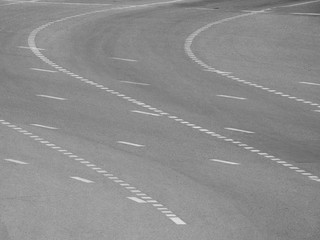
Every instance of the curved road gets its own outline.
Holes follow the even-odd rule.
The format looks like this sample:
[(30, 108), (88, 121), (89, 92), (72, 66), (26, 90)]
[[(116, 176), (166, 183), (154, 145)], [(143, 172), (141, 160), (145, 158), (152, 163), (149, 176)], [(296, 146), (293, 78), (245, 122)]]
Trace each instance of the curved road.
[(318, 240), (320, 236), (320, 151), (320, 128), (319, 33), (320, 1), (253, 0), (237, 1), (177, 1), (173, 2), (129, 1), (97, 1), (93, 2), (69, 1), (0, 2), (0, 126), (1, 130), (0, 183), (0, 240), (55, 239), (136, 239), (303, 240)]

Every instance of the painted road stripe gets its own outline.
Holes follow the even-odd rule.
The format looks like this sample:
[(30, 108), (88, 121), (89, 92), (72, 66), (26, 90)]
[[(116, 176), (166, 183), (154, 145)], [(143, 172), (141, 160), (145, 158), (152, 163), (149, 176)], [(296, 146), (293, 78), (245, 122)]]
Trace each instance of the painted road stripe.
[(30, 164), (25, 162), (24, 162), (12, 159), (3, 159), (6, 161), (15, 163), (20, 164)]
[(135, 110), (132, 110), (131, 112), (143, 114), (147, 115), (156, 116), (161, 116), (158, 114), (152, 113)]
[(33, 126), (45, 128), (55, 130), (59, 128), (57, 128), (48, 126), (37, 124), (29, 124)]
[(175, 224), (180, 225), (186, 225), (186, 224), (183, 220), (178, 217), (172, 217), (170, 218)]
[(54, 73), (58, 71), (49, 70), (45, 69), (34, 68), (30, 68), (31, 70), (40, 71)]
[[(107, 4), (91, 3), (77, 3), (61, 2), (46, 2), (34, 1), (30, 1), (31, 2), (29, 3), (45, 4), (55, 4), (70, 5), (82, 5), (86, 6), (85, 5), (89, 6), (91, 5), (95, 6), (93, 5), (102, 6), (107, 6), (111, 4)], [(25, 1), (25, 2), (29, 2), (29, 1)]]
[(233, 128), (224, 128), (227, 130), (236, 131), (246, 133), (251, 133), (249, 134), (255, 133), (250, 131), (244, 130)]
[(120, 81), (120, 82), (132, 84), (139, 85), (144, 85), (145, 86), (150, 85), (150, 84), (138, 82), (124, 81)]
[(320, 2), (320, 0), (313, 0), (315, 1), (311, 1), (299, 3), (290, 5), (282, 6), (280, 7), (291, 7), (303, 5), (313, 3)]
[(26, 46), (18, 46), (18, 48), (25, 49), (37, 50), (41, 51), (46, 49), (32, 47)]
[(320, 112), (320, 110), (313, 110), (316, 112)]
[(226, 95), (217, 95), (218, 97), (231, 98), (232, 99), (245, 100), (246, 98), (232, 96)]
[(319, 83), (307, 82), (301, 82), (299, 83), (304, 84), (311, 85), (320, 86), (320, 84)]
[(36, 96), (42, 97), (54, 99), (59, 100), (66, 100), (66, 98), (62, 98), (48, 95), (38, 95)]
[(147, 203), (145, 201), (136, 197), (126, 197), (129, 199), (138, 203)]
[(313, 16), (320, 16), (320, 14), (318, 13), (292, 13), (290, 14), (299, 15)]
[(132, 146), (139, 147), (145, 147), (145, 145), (142, 145), (129, 142), (122, 141), (118, 141), (118, 143), (119, 143)]
[(95, 183), (93, 181), (79, 177), (75, 177), (77, 176), (73, 177), (70, 177), (70, 178), (80, 181), (87, 183)]
[(239, 165), (239, 163), (238, 163), (227, 161), (216, 159), (210, 159), (211, 161), (223, 163), (234, 165)]
[(137, 62), (137, 60), (131, 59), (122, 58), (112, 57), (112, 59), (117, 60), (127, 61), (132, 62)]

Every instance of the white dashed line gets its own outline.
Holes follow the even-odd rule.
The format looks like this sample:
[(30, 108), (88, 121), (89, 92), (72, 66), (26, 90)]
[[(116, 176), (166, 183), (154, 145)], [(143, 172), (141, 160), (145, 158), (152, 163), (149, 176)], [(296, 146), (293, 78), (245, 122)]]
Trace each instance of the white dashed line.
[(318, 13), (290, 13), (294, 15), (299, 15), (312, 16), (320, 16), (320, 14)]
[(161, 116), (161, 115), (153, 113), (141, 111), (136, 110), (132, 110), (131, 112), (136, 113), (145, 114), (146, 115), (157, 116)]
[(138, 82), (124, 81), (119, 81), (121, 82), (131, 84), (137, 85), (141, 85), (145, 86), (150, 85), (150, 84)]
[(30, 124), (30, 125), (38, 127), (40, 127), (53, 130), (59, 129), (54, 127), (48, 126), (37, 124)]
[(125, 61), (132, 62), (137, 62), (137, 60), (132, 59), (122, 58), (112, 57), (112, 59), (117, 60)]
[(137, 147), (145, 147), (145, 145), (142, 145), (134, 143), (122, 141), (118, 141), (118, 143), (132, 146)]
[(219, 70), (207, 64), (198, 58), (193, 52), (191, 48), (193, 42), (196, 37), (201, 33), (216, 25), (227, 22), (237, 19), (241, 18), (255, 15), (270, 9), (265, 9), (260, 11), (247, 13), (219, 20), (208, 24), (200, 28), (188, 36), (185, 42), (184, 49), (187, 56), (196, 63), (202, 67), (204, 71), (208, 71), (213, 72), (226, 77), (234, 81), (266, 91), (270, 93), (300, 102), (312, 106), (316, 106), (320, 107), (320, 104), (305, 100), (294, 96), (290, 96), (289, 94), (285, 94), (276, 90), (268, 88), (264, 86), (253, 83), (249, 81), (244, 80), (232, 75), (227, 72)]
[(47, 98), (59, 100), (68, 100), (66, 98), (62, 98), (48, 95), (38, 95), (36, 96)]
[(233, 162), (227, 161), (216, 159), (210, 159), (210, 161), (218, 162), (223, 163), (234, 165), (239, 165), (240, 163)]
[(300, 3), (294, 4), (282, 6), (279, 6), (283, 8), (290, 7), (298, 6), (307, 4), (320, 2), (320, 0), (315, 0), (313, 1), (304, 2)]
[(32, 70), (37, 71), (48, 72), (52, 73), (56, 73), (58, 71), (49, 70), (45, 69), (33, 68), (29, 68)]
[(299, 82), (302, 84), (312, 85), (316, 86), (320, 86), (320, 83), (306, 82)]
[(178, 217), (170, 217), (170, 218), (175, 224), (180, 225), (186, 225), (186, 224), (183, 220)]
[[(51, 4), (66, 5), (78, 5), (91, 6), (89, 5), (96, 6), (107, 6), (111, 4), (107, 4), (91, 3), (76, 3), (60, 2), (46, 2), (34, 1), (30, 1), (31, 2), (29, 3), (45, 4)], [(26, 2), (30, 2), (28, 1), (26, 1)]]
[(70, 177), (70, 178), (80, 181), (87, 183), (95, 183), (93, 181), (79, 177), (75, 177), (77, 176), (73, 177)]
[[(25, 49), (29, 49), (30, 51), (31, 47), (27, 46), (18, 46), (18, 48)], [(41, 51), (46, 50), (41, 48), (36, 48), (36, 49)]]
[(240, 132), (252, 134), (255, 132), (244, 130), (233, 128), (224, 128), (227, 130)]
[(12, 159), (3, 159), (6, 161), (10, 162), (24, 165), (25, 164), (30, 164), (25, 162)]
[(147, 203), (145, 201), (139, 198), (135, 197), (126, 197), (129, 199), (138, 203)]
[(242, 100), (246, 100), (246, 98), (232, 96), (226, 95), (216, 95), (219, 97), (229, 98), (234, 99)]

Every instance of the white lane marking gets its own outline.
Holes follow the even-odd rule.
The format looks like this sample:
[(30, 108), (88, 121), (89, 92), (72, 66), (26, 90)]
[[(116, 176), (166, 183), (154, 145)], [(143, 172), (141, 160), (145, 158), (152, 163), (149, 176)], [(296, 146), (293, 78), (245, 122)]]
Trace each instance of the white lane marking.
[(126, 197), (129, 199), (138, 203), (147, 203), (145, 201), (136, 197)]
[(143, 114), (147, 115), (156, 116), (161, 116), (158, 114), (152, 113), (135, 110), (132, 110), (131, 112)]
[(242, 10), (242, 12), (255, 13), (266, 13), (264, 12), (271, 9), (265, 9), (263, 10), (255, 10), (257, 11), (249, 10)]
[(192, 10), (192, 9), (203, 10), (210, 10), (215, 11), (219, 9), (207, 8), (203, 8), (199, 7), (197, 8), (188, 8)]
[(124, 61), (133, 62), (137, 62), (137, 60), (124, 58), (112, 57), (111, 59)]
[(15, 163), (20, 164), (30, 164), (25, 162), (24, 162), (12, 159), (3, 159), (6, 161)]
[(292, 13), (290, 14), (296, 15), (300, 15), (313, 16), (320, 16), (320, 14), (318, 13)]
[(18, 1), (20, 2), (9, 3), (0, 5), (0, 7), (5, 6), (17, 4), (21, 3), (23, 2)]
[(255, 132), (244, 130), (233, 128), (224, 128), (227, 130), (236, 131), (246, 133), (250, 133), (251, 134)]
[(93, 181), (79, 177), (73, 176), (75, 177), (70, 177), (70, 178), (80, 181), (87, 183), (95, 183)]
[(120, 81), (120, 82), (132, 84), (139, 85), (146, 85), (144, 86), (150, 85), (150, 84), (138, 82), (124, 81)]
[(288, 5), (283, 6), (279, 6), (284, 8), (285, 7), (291, 7), (303, 5), (313, 3), (320, 2), (320, 0), (316, 0), (312, 1), (304, 2), (300, 3)]
[(170, 217), (170, 218), (175, 224), (180, 225), (186, 225), (186, 224), (183, 220), (178, 217)]
[(320, 110), (313, 110), (316, 112), (320, 112)]
[(239, 165), (240, 163), (233, 162), (227, 161), (216, 159), (210, 159), (210, 161), (218, 162), (223, 163), (234, 165)]
[(48, 95), (38, 95), (36, 96), (42, 97), (54, 99), (59, 100), (68, 100), (66, 98), (62, 98)]
[[(77, 3), (61, 2), (46, 2), (34, 1), (30, 1), (30, 2), (30, 3), (45, 4), (55, 4), (70, 5), (85, 5), (83, 6), (87, 5), (89, 6), (91, 5), (96, 6), (94, 5), (99, 6), (107, 6), (111, 4), (107, 4), (91, 3)], [(20, 2), (24, 2), (28, 3), (29, 1), (19, 1)]]
[(29, 68), (32, 70), (46, 72), (54, 73), (58, 71), (44, 69), (34, 68)]
[(118, 141), (118, 143), (119, 143), (132, 146), (139, 147), (145, 147), (145, 145), (142, 145), (129, 142), (122, 141)]
[[(18, 48), (27, 49), (29, 49), (30, 51), (31, 47), (27, 46), (18, 46)], [(41, 51), (46, 50), (41, 48), (36, 48), (36, 49)]]
[(246, 98), (232, 96), (226, 95), (217, 95), (218, 97), (231, 98), (232, 99), (245, 100)]
[(43, 128), (55, 130), (59, 128), (57, 128), (49, 126), (42, 125), (38, 124), (30, 124), (30, 125), (38, 127), (42, 127)]

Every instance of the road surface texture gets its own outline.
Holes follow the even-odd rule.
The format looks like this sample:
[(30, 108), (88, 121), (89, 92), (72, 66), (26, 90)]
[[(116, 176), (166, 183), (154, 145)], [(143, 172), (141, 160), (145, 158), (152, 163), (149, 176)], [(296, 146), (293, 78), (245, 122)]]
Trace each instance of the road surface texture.
[(320, 235), (320, 67), (320, 1), (258, 0), (164, 1), (76, 0), (0, 1), (0, 240), (256, 240), (320, 240)]

